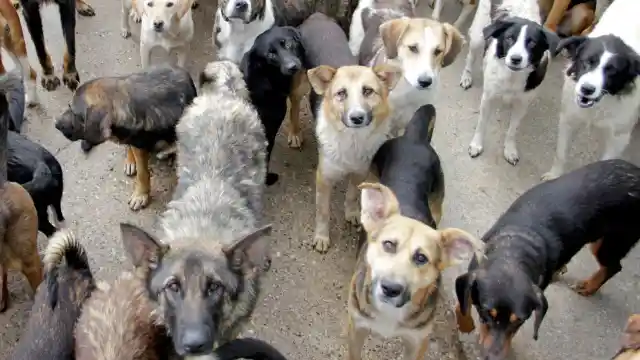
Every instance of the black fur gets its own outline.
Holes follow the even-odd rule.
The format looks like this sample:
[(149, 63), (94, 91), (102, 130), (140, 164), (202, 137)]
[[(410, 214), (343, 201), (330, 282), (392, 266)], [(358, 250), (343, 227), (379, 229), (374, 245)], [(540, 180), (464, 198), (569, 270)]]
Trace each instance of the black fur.
[[(518, 71), (522, 70), (531, 71), (527, 79), (524, 91), (529, 91), (538, 87), (544, 79), (549, 61), (548, 56), (544, 54), (548, 51), (554, 55), (554, 50), (560, 40), (556, 34), (549, 31), (539, 24), (523, 18), (515, 17), (504, 17), (494, 21), (482, 30), (487, 46), (492, 38), (496, 39), (496, 57), (499, 59), (504, 59), (506, 64), (514, 71)], [(526, 30), (525, 41), (527, 49), (528, 58), (528, 62), (517, 64), (523, 67), (517, 68), (508, 63), (506, 58), (509, 51), (517, 42), (517, 40), (524, 26), (527, 26)]]
[(218, 347), (215, 351), (215, 358), (218, 360), (233, 360), (240, 359), (265, 360), (287, 360), (286, 357), (275, 348), (266, 342), (258, 339), (250, 338), (237, 338)]
[(571, 60), (571, 64), (566, 73), (570, 77), (577, 81), (585, 74), (590, 72), (597, 68), (600, 64), (601, 57), (605, 50), (615, 54), (609, 60), (606, 66), (606, 70), (602, 75), (604, 78), (604, 90), (611, 95), (623, 95), (629, 93), (633, 88), (633, 83), (640, 74), (640, 56), (621, 39), (614, 35), (604, 35), (596, 37), (577, 36), (564, 39), (557, 45), (556, 54), (566, 49)]
[(400, 206), (400, 211), (403, 215), (425, 223), (431, 227), (436, 229), (436, 224), (428, 205), (427, 200), (432, 193), (444, 190), (443, 176), (439, 156), (430, 144), (433, 126), (436, 118), (436, 111), (433, 105), (423, 105), (416, 112), (405, 130), (403, 136), (386, 141), (378, 150), (373, 160), (373, 164), (379, 172), (380, 182), (391, 189), (398, 199)]
[[(287, 108), (287, 98), (292, 90), (292, 81), (296, 72), (304, 68), (305, 51), (301, 41), (299, 31), (293, 27), (281, 27), (275, 26), (261, 34), (256, 39), (252, 48), (244, 55), (240, 67), (244, 75), (245, 82), (250, 93), (251, 101), (258, 113), (265, 130), (268, 142), (267, 153), (267, 165), (269, 162), (276, 136), (285, 117)], [(273, 185), (278, 179), (278, 174), (268, 172), (266, 181), (267, 185)]]
[(65, 221), (61, 208), (61, 202), (63, 194), (63, 171), (61, 165), (53, 155), (43, 147), (20, 134), (9, 131), (8, 136), (8, 180), (21, 184), (30, 195), (34, 202), (38, 215), (38, 229), (49, 238), (57, 229), (49, 222), (47, 210), (50, 205), (53, 209), (56, 217), (59, 222)]
[[(474, 257), (466, 273), (456, 279), (456, 291), (461, 310), (464, 315), (470, 300), (475, 307), (482, 322), (488, 326), (488, 332), (495, 342), (485, 350), (495, 355), (503, 349), (505, 336), (515, 334), (521, 325), (535, 312), (534, 339), (538, 338), (538, 330), (546, 312), (547, 302), (543, 293), (557, 271), (567, 264), (585, 244), (603, 240), (596, 257), (600, 265), (607, 268), (606, 277), (611, 278), (622, 269), (620, 262), (634, 246), (640, 237), (640, 224), (637, 220), (637, 215), (640, 211), (640, 168), (622, 160), (609, 160), (592, 163), (560, 177), (537, 185), (518, 198), (482, 238), (486, 245), (485, 258), (480, 261)], [(519, 320), (514, 323), (509, 321), (510, 314), (515, 314)], [(490, 314), (490, 309), (496, 309), (498, 316), (494, 319)]]

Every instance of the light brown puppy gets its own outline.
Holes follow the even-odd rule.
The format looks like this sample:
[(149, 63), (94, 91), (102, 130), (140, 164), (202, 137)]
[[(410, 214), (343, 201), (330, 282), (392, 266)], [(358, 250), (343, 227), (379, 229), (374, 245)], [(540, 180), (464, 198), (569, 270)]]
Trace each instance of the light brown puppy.
[(312, 108), (316, 109), (314, 115), (316, 122), (316, 134), (319, 144), (319, 162), (316, 174), (316, 224), (313, 248), (323, 253), (329, 249), (330, 198), (334, 184), (348, 176), (349, 182), (345, 199), (345, 219), (352, 224), (357, 224), (359, 218), (357, 185), (365, 179), (368, 174), (372, 158), (390, 134), (391, 128), (390, 118), (389, 93), (395, 86), (401, 75), (400, 68), (387, 65), (383, 65), (372, 68), (361, 66), (344, 66), (337, 69), (323, 65), (308, 71), (307, 75), (315, 93), (323, 97), (316, 105), (312, 96)]
[(424, 359), (434, 322), (441, 283), (441, 272), (447, 267), (458, 264), (482, 248), (482, 243), (467, 232), (456, 228), (435, 230), (424, 223), (402, 215), (397, 198), (390, 189), (380, 183), (364, 183), (359, 186), (361, 190), (361, 220), (366, 233), (366, 241), (360, 250), (355, 271), (351, 281), (348, 305), (349, 316), (348, 341), (348, 360), (361, 360), (361, 350), (370, 331), (386, 338), (401, 337), (404, 344), (404, 360), (419, 360)]

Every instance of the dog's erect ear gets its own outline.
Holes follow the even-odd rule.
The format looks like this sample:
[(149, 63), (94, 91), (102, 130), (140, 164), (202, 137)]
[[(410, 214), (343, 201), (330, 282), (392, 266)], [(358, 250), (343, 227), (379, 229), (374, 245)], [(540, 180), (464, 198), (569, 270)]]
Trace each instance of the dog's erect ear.
[(239, 238), (231, 244), (224, 248), (223, 247), (223, 252), (229, 260), (229, 263), (232, 267), (237, 268), (241, 266), (244, 259), (244, 254), (248, 252), (254, 244), (264, 236), (267, 236), (271, 233), (272, 225), (268, 224), (257, 229)]
[(396, 66), (386, 64), (376, 66), (372, 69), (376, 75), (385, 85), (389, 91), (393, 90), (398, 82), (402, 76), (402, 69)]
[(546, 315), (548, 308), (548, 303), (546, 298), (542, 290), (536, 285), (532, 285), (535, 293), (536, 297), (537, 304), (535, 310), (534, 328), (533, 335), (533, 339), (537, 341), (538, 339), (538, 335), (540, 326), (543, 320)]
[(91, 106), (85, 111), (84, 126), (84, 139), (93, 145), (97, 145), (102, 143), (111, 136), (111, 121), (110, 115), (103, 109), (96, 106)]
[(137, 268), (147, 268), (152, 270), (156, 268), (161, 260), (163, 255), (169, 250), (169, 245), (161, 243), (152, 236), (142, 229), (134, 225), (125, 223), (120, 223), (121, 236), (124, 248), (132, 264)]
[(392, 59), (397, 57), (398, 48), (398, 44), (401, 38), (408, 28), (410, 19), (406, 18), (401, 18), (390, 20), (385, 22), (379, 26), (379, 32), (381, 36), (386, 53), (388, 58)]
[(465, 43), (465, 39), (458, 29), (452, 25), (448, 23), (444, 23), (443, 26), (445, 37), (445, 47), (443, 60), (442, 67), (446, 67), (452, 64), (455, 60), (457, 56), (461, 51)]
[(391, 216), (399, 214), (399, 203), (393, 192), (387, 187), (379, 183), (361, 183), (358, 187), (361, 191), (361, 221), (367, 233), (374, 233), (379, 230), (384, 221)]
[(577, 52), (580, 47), (588, 38), (585, 36), (573, 36), (568, 38), (560, 40), (557, 45), (553, 53), (553, 57), (557, 56), (563, 49), (566, 49), (571, 59), (575, 59)]
[(481, 251), (484, 249), (484, 243), (479, 240), (474, 236), (463, 230), (456, 228), (449, 228), (439, 231), (441, 238), (441, 242), (443, 250), (442, 256), (438, 267), (442, 270), (450, 266), (459, 264), (466, 260), (470, 259), (472, 255)]
[(335, 68), (326, 65), (322, 65), (307, 71), (307, 76), (310, 83), (314, 91), (319, 95), (323, 95), (329, 86), (331, 82), (337, 71)]

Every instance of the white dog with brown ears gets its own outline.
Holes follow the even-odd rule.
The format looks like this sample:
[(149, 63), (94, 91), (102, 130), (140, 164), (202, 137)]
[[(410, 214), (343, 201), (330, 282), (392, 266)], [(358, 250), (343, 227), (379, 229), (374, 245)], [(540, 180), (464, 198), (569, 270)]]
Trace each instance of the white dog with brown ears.
[(402, 69), (403, 76), (391, 93), (390, 100), (393, 111), (393, 133), (400, 135), (416, 111), (423, 105), (434, 103), (436, 93), (440, 86), (439, 75), (440, 71), (453, 63), (465, 43), (463, 36), (454, 26), (429, 19), (416, 17), (412, 0), (361, 0), (354, 12), (350, 33), (350, 49), (359, 55), (359, 63), (368, 66), (387, 64), (398, 66)]
[(127, 38), (131, 36), (129, 21), (130, 16), (137, 22), (141, 20), (140, 41), (141, 66), (147, 69), (150, 65), (150, 55), (152, 50), (157, 47), (161, 47), (168, 52), (177, 51), (177, 66), (185, 67), (190, 47), (190, 43), (194, 34), (194, 24), (191, 11), (194, 0), (122, 0), (122, 12), (121, 17), (122, 37)]

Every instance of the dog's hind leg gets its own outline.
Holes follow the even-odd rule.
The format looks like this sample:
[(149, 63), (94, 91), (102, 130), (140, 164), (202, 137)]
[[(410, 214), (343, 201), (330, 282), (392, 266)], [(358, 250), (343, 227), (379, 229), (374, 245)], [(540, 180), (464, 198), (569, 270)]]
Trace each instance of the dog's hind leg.
[(305, 71), (300, 71), (294, 76), (293, 83), (293, 90), (288, 99), (290, 104), (289, 110), (290, 108), (288, 119), (289, 119), (288, 144), (291, 148), (301, 148), (303, 140), (300, 130), (300, 111), (302, 99), (310, 90), (310, 86), (307, 79)]
[(38, 103), (36, 85), (36, 80), (37, 76), (30, 64), (28, 58), (26, 43), (24, 39), (24, 35), (18, 14), (12, 11), (11, 14), (6, 14), (5, 19), (9, 28), (9, 39), (5, 39), (4, 44), (7, 48), (7, 52), (14, 62), (21, 70), (25, 85), (25, 103), (30, 107)]
[(74, 0), (58, 0), (60, 18), (66, 46), (63, 63), (63, 82), (71, 91), (75, 91), (79, 84), (80, 79), (76, 67), (76, 55), (75, 32), (76, 25), (75, 2)]
[(149, 153), (145, 150), (133, 147), (131, 149), (135, 159), (137, 173), (136, 178), (135, 189), (128, 202), (131, 209), (136, 211), (147, 206), (149, 202), (150, 186), (150, 175), (148, 167)]
[(576, 283), (575, 290), (581, 295), (586, 296), (590, 296), (596, 293), (605, 283), (623, 269), (622, 268), (621, 261), (636, 244), (638, 237), (633, 234), (617, 234), (608, 234), (603, 238), (590, 244), (591, 252), (595, 257), (599, 265), (599, 269), (587, 279)]
[[(329, 229), (330, 217), (330, 198), (334, 183), (334, 180), (323, 174), (322, 167), (319, 163), (316, 173), (316, 219), (314, 239), (314, 249), (321, 253), (325, 253), (328, 249), (330, 245)], [(319, 161), (322, 162), (322, 156)]]
[(431, 214), (437, 228), (441, 220), (443, 203), (445, 195), (444, 175), (441, 169), (437, 173), (433, 186), (432, 190), (428, 197), (428, 203)]
[(134, 176), (136, 173), (136, 159), (135, 157), (131, 146), (126, 146), (126, 149), (127, 153), (125, 162), (124, 167), (124, 174), (128, 176)]
[(76, 0), (75, 4), (78, 14), (82, 15), (83, 16), (90, 17), (95, 16), (95, 10), (92, 8), (93, 7), (83, 0)]
[(358, 185), (366, 179), (368, 174), (350, 174), (348, 177), (348, 182), (344, 205), (345, 211), (345, 220), (349, 223), (355, 226), (360, 225), (360, 213), (358, 197), (359, 193)]
[(60, 84), (59, 78), (55, 76), (52, 61), (50, 56), (46, 49), (43, 31), (42, 19), (40, 13), (39, 2), (35, 1), (28, 1), (22, 0), (23, 13), (26, 24), (29, 31), (41, 66), (43, 70), (41, 81), (42, 86), (48, 91), (56, 90)]
[[(542, 180), (546, 181), (554, 179), (560, 176), (564, 171), (566, 164), (566, 159), (571, 141), (572, 136), (575, 131), (580, 119), (572, 113), (569, 113), (565, 110), (561, 110), (558, 126), (558, 134), (557, 139), (556, 152), (552, 166), (550, 170), (542, 176)], [(562, 99), (563, 103), (567, 101), (574, 101), (572, 100)]]
[(484, 136), (486, 132), (487, 121), (490, 116), (491, 112), (494, 108), (493, 106), (496, 102), (492, 96), (486, 94), (486, 92), (483, 92), (480, 107), (480, 111), (478, 116), (478, 120), (472, 140), (468, 148), (468, 152), (470, 157), (474, 158), (480, 155), (483, 151)]
[(9, 297), (7, 281), (8, 281), (7, 276), (7, 272), (6, 267), (2, 264), (0, 264), (0, 313), (4, 312), (8, 308)]
[(354, 323), (353, 319), (349, 315), (348, 326), (348, 360), (362, 360), (362, 355), (361, 355), (366, 339), (369, 334), (369, 330), (365, 328), (358, 328)]
[(545, 21), (544, 26), (548, 29), (554, 32), (557, 30), (557, 26), (560, 22), (564, 15), (572, 0), (555, 0), (549, 13)]

